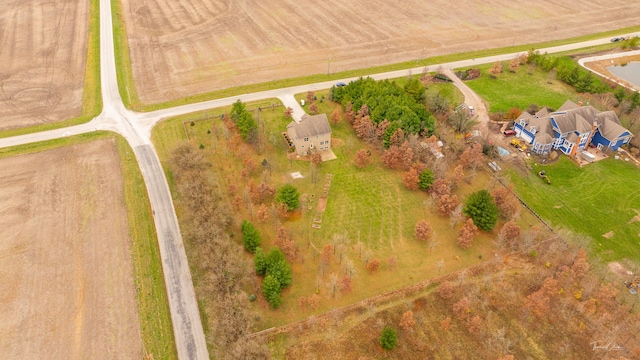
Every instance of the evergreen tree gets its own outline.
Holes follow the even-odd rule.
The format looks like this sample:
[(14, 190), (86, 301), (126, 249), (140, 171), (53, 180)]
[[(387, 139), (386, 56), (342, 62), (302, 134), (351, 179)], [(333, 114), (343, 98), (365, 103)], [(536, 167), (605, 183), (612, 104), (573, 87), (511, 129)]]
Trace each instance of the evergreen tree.
[(251, 253), (255, 253), (257, 248), (261, 245), (261, 239), (259, 234), (257, 230), (253, 224), (247, 220), (243, 220), (241, 227), (243, 238), (243, 242), (245, 249), (251, 252)]
[(470, 195), (467, 199), (463, 212), (467, 216), (473, 219), (473, 223), (479, 228), (485, 231), (489, 231), (494, 228), (497, 222), (499, 211), (490, 194), (487, 190), (480, 190)]

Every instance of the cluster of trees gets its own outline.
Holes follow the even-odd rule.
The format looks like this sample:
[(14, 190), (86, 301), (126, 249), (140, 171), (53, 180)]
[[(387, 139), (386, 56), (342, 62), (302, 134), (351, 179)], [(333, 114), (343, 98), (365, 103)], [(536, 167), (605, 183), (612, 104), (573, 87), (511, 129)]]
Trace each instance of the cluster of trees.
[(602, 79), (593, 75), (593, 73), (580, 67), (570, 56), (553, 56), (546, 54), (541, 54), (537, 51), (530, 50), (527, 56), (527, 63), (537, 65), (543, 70), (548, 72), (555, 69), (557, 78), (562, 81), (574, 87), (577, 92), (584, 93), (601, 93), (611, 91), (609, 85)]
[[(232, 222), (229, 205), (220, 200), (222, 195), (217, 182), (207, 170), (209, 168), (200, 150), (190, 143), (182, 143), (170, 155), (170, 166), (176, 185), (179, 200), (177, 204), (182, 210), (181, 223), (185, 242), (189, 244), (186, 248), (191, 265), (198, 268), (196, 272), (207, 275), (194, 278), (194, 285), (200, 301), (206, 303), (205, 307), (207, 326), (211, 330), (207, 335), (207, 341), (219, 345), (212, 348), (212, 355), (218, 358), (268, 358), (268, 350), (266, 346), (249, 337), (253, 329), (254, 317), (243, 304), (247, 301), (248, 295), (242, 290), (247, 283), (250, 266), (243, 258), (241, 246), (228, 237), (228, 229)], [(254, 239), (248, 243), (256, 243)]]
[(246, 105), (240, 100), (237, 100), (233, 105), (230, 113), (230, 117), (237, 127), (242, 139), (250, 143), (255, 143), (258, 139), (258, 129), (257, 124), (250, 112), (246, 109)]
[[(384, 129), (384, 138), (388, 140), (397, 129), (401, 129), (407, 134), (415, 134), (419, 133), (429, 136), (435, 131), (435, 123), (434, 119), (424, 106), (425, 96), (425, 89), (419, 79), (410, 79), (403, 88), (391, 81), (386, 80), (378, 82), (370, 78), (361, 78), (343, 87), (332, 87), (329, 98), (344, 105), (348, 118), (354, 118), (353, 109), (362, 109), (364, 104), (369, 111), (360, 113), (362, 117), (367, 116), (372, 125), (377, 126), (385, 121), (389, 122)], [(387, 140), (385, 146), (389, 145)]]
[(263, 253), (262, 248), (258, 247), (255, 252), (254, 265), (256, 273), (264, 276), (262, 290), (266, 299), (273, 308), (277, 308), (281, 305), (282, 301), (280, 294), (282, 290), (291, 284), (292, 278), (291, 268), (287, 261), (283, 252), (277, 248), (272, 248), (268, 254)]

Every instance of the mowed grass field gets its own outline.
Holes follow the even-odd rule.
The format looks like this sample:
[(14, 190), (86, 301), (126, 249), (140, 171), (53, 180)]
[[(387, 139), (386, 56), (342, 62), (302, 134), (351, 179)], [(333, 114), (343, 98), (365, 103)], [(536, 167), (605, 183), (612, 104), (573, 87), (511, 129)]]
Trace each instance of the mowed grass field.
[[(283, 115), (284, 107), (269, 108), (273, 104), (280, 104), (276, 99), (247, 105), (248, 109), (262, 108), (261, 112), (253, 112), (264, 140), (258, 151), (234, 151), (228, 147), (224, 129), (219, 116), (230, 108), (217, 109), (185, 116), (160, 123), (154, 130), (153, 138), (173, 188), (173, 179), (167, 167), (168, 154), (177, 143), (188, 138), (204, 152), (211, 165), (211, 176), (224, 192), (233, 183), (242, 195), (248, 181), (241, 176), (242, 160), (238, 153), (248, 154), (260, 165), (265, 159), (268, 166), (259, 165), (258, 173), (251, 178), (257, 183), (265, 179), (278, 188), (286, 183), (293, 183), (302, 195), (315, 199), (282, 223), (289, 231), (300, 252), (293, 262), (293, 284), (282, 292), (283, 303), (279, 310), (272, 310), (259, 294), (257, 302), (251, 304), (259, 314), (258, 329), (287, 324), (377, 295), (480, 263), (494, 257), (493, 239), (500, 227), (491, 232), (478, 234), (471, 249), (461, 250), (456, 243), (459, 225), (451, 227), (448, 217), (440, 217), (432, 211), (429, 197), (425, 192), (407, 190), (402, 182), (402, 172), (382, 168), (378, 150), (372, 149), (372, 164), (364, 169), (358, 169), (352, 163), (355, 151), (369, 146), (356, 138), (351, 126), (345, 120), (333, 127), (333, 150), (338, 159), (322, 163), (314, 176), (309, 161), (287, 158), (287, 146), (281, 134), (291, 120)], [(264, 224), (258, 223), (255, 217), (258, 205), (249, 206), (244, 200), (233, 215), (235, 224), (232, 230), (237, 245), (242, 247), (239, 225), (243, 218), (252, 220), (262, 234), (263, 246), (267, 251), (272, 245), (277, 226), (272, 219)], [(350, 262), (354, 265), (353, 291), (347, 294), (333, 293), (331, 289), (332, 276), (344, 277), (346, 264)], [(487, 187), (491, 189), (495, 184), (485, 172), (479, 171), (470, 184), (465, 184), (456, 192), (462, 200), (471, 192)], [(431, 249), (427, 243), (417, 241), (413, 235), (416, 222), (425, 218), (433, 228), (436, 244)], [(311, 228), (328, 173), (332, 176), (327, 202), (320, 229)], [(319, 263), (319, 250), (329, 242), (337, 247), (332, 260), (326, 268)], [(321, 297), (316, 309), (302, 308), (297, 304), (301, 296), (310, 297), (315, 293)], [(326, 101), (326, 92), (317, 92), (318, 99), (325, 95), (325, 101), (319, 104), (320, 111), (329, 115), (340, 105)], [(380, 270), (370, 275), (365, 267), (366, 258), (376, 258), (381, 260)], [(527, 227), (536, 222), (531, 216), (523, 213), (522, 224)], [(298, 170), (305, 178), (293, 180), (289, 174)], [(395, 257), (397, 265), (392, 268), (389, 262), (390, 257)], [(175, 202), (180, 217), (180, 198)], [(246, 252), (247, 260), (252, 261), (252, 255)], [(443, 265), (441, 270), (437, 264), (441, 259)], [(195, 274), (196, 279), (203, 274)]]
[(508, 62), (503, 62), (504, 71), (497, 78), (493, 78), (487, 73), (492, 64), (479, 67), (482, 72), (481, 76), (474, 80), (466, 81), (467, 85), (483, 98), (489, 106), (488, 110), (492, 113), (499, 112), (507, 113), (510, 109), (515, 108), (523, 110), (532, 104), (537, 104), (540, 108), (546, 106), (556, 109), (562, 105), (567, 99), (577, 102), (577, 95), (570, 86), (556, 79), (552, 73), (547, 73), (529, 65), (520, 65), (515, 73), (508, 72)]
[[(528, 177), (512, 176), (512, 180), (519, 195), (538, 213), (556, 227), (566, 227), (578, 233), (586, 235), (592, 239), (591, 246), (595, 253), (607, 261), (640, 258), (640, 217), (635, 221), (631, 220), (640, 214), (640, 171), (634, 164), (620, 160), (606, 159), (580, 168), (562, 155), (557, 163), (543, 166), (536, 163)], [(541, 170), (545, 170), (552, 181), (550, 186), (535, 175)]]

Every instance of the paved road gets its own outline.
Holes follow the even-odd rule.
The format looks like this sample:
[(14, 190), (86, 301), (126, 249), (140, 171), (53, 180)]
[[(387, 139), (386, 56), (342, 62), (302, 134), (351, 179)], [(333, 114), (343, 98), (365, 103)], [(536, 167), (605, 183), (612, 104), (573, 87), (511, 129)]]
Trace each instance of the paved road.
[[(163, 119), (198, 111), (230, 105), (239, 99), (245, 102), (274, 98), (282, 98), (294, 94), (321, 90), (329, 88), (338, 82), (347, 82), (358, 79), (358, 77), (342, 79), (290, 87), (240, 95), (165, 109), (152, 112), (136, 114), (147, 137), (155, 124)], [(435, 71), (441, 68), (446, 69), (467, 68), (483, 64), (509, 60), (520, 54), (526, 54), (526, 52), (511, 53), (474, 59), (464, 60), (408, 69), (367, 75), (376, 80), (399, 78), (411, 74), (416, 74), (426, 71)], [(605, 38), (588, 41), (546, 48), (536, 49), (541, 53), (554, 53), (577, 49), (609, 43), (611, 38)], [(624, 36), (640, 36), (640, 32), (627, 34)]]
[[(0, 148), (48, 140), (100, 130), (113, 131), (123, 136), (130, 144), (138, 161), (155, 215), (154, 220), (159, 243), (171, 315), (179, 359), (208, 359), (208, 353), (191, 278), (177, 219), (166, 180), (156, 153), (150, 140), (152, 127), (162, 119), (192, 112), (230, 105), (238, 99), (247, 102), (271, 98), (280, 98), (288, 103), (294, 94), (330, 88), (337, 81), (347, 82), (358, 78), (350, 78), (247, 94), (182, 106), (146, 113), (136, 113), (125, 109), (118, 91), (113, 40), (113, 31), (110, 0), (100, 0), (100, 46), (103, 111), (98, 117), (85, 124), (54, 130), (8, 138), (0, 139)], [(370, 75), (377, 80), (400, 77), (425, 71), (434, 71), (441, 67), (452, 69), (512, 59), (517, 53), (447, 63)], [(539, 50), (551, 53), (607, 43), (609, 38)], [(295, 111), (304, 114), (299, 105)]]

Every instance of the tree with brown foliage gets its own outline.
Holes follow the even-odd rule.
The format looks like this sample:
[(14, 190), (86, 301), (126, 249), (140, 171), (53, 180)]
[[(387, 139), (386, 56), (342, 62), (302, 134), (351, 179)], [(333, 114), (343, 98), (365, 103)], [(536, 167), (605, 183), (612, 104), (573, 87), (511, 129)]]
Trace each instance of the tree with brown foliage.
[(520, 202), (513, 193), (512, 189), (501, 186), (499, 186), (492, 191), (491, 196), (492, 196), (501, 216), (502, 217), (507, 220), (519, 217), (520, 209)]
[(453, 286), (448, 280), (443, 282), (440, 286), (437, 291), (438, 295), (443, 299), (448, 299), (452, 296), (453, 292)]
[(470, 309), (470, 302), (468, 298), (464, 297), (452, 305), (452, 309), (454, 314), (458, 320), (465, 320), (469, 317)]
[(268, 208), (265, 204), (261, 204), (257, 212), (257, 218), (258, 222), (263, 223), (267, 222), (269, 219), (269, 212), (270, 212)]
[(366, 264), (366, 268), (371, 274), (375, 272), (379, 269), (380, 264), (380, 260), (378, 259), (370, 259)]
[(459, 202), (457, 196), (458, 195), (452, 195), (446, 194), (439, 197), (436, 204), (436, 210), (440, 215), (444, 216), (449, 215), (459, 206)]
[(386, 119), (385, 119), (377, 125), (375, 131), (377, 140), (381, 141), (382, 140), (387, 129), (390, 125), (390, 122)]
[(522, 111), (521, 109), (517, 108), (511, 108), (508, 113), (507, 115), (507, 119), (515, 120), (516, 119), (521, 115)]
[(331, 261), (334, 253), (334, 245), (332, 244), (326, 244), (322, 247), (321, 252), (321, 261), (325, 264), (329, 265)]
[(291, 107), (287, 107), (284, 111), (284, 116), (288, 118), (292, 118), (293, 113), (293, 109)]
[(451, 319), (450, 317), (446, 317), (445, 319), (440, 322), (441, 328), (444, 332), (448, 332), (451, 328)]
[(515, 250), (517, 245), (517, 241), (520, 236), (521, 232), (520, 228), (514, 220), (511, 220), (504, 224), (499, 233), (497, 241), (501, 245), (509, 249)]
[(482, 319), (477, 314), (476, 316), (468, 318), (466, 324), (468, 332), (473, 335), (477, 335), (479, 334), (483, 324)]
[(306, 95), (306, 100), (308, 103), (312, 103), (315, 99), (315, 92), (313, 91), (308, 91)]
[(354, 160), (354, 165), (359, 168), (361, 169), (369, 165), (371, 161), (369, 153), (366, 149), (361, 149), (356, 152), (356, 154)]
[(318, 105), (314, 102), (309, 104), (309, 113), (313, 115), (318, 114)]
[(340, 117), (340, 113), (339, 109), (335, 109), (332, 113), (331, 117), (330, 119), (331, 123), (334, 127), (338, 125), (341, 119)]
[(291, 260), (295, 258), (297, 251), (294, 241), (290, 237), (288, 230), (284, 226), (280, 226), (277, 232), (276, 238), (274, 242), (274, 245), (281, 249), (288, 259)]
[(345, 107), (345, 116), (347, 120), (350, 124), (353, 124), (355, 119), (355, 114), (353, 110), (353, 107), (351, 102), (348, 102), (346, 106)]
[(400, 150), (401, 156), (401, 169), (406, 170), (410, 168), (414, 163), (414, 158), (415, 158), (413, 150), (409, 145), (407, 141), (405, 141), (401, 146), (399, 150)]
[(393, 169), (397, 169), (400, 168), (401, 164), (402, 155), (400, 151), (400, 148), (395, 145), (391, 145), (387, 150), (385, 150), (381, 157), (382, 162), (385, 167)]
[(252, 175), (256, 171), (257, 167), (256, 163), (254, 159), (248, 156), (245, 156), (243, 160), (243, 169), (241, 173), (242, 176), (246, 178)]
[(414, 313), (410, 310), (403, 313), (403, 314), (400, 321), (399, 326), (406, 331), (410, 331), (415, 326), (415, 322), (413, 314)]
[(590, 265), (589, 265), (586, 252), (582, 249), (580, 249), (577, 254), (571, 267), (571, 272), (575, 280), (579, 280), (583, 278), (583, 277), (588, 271)]
[(465, 175), (463, 170), (463, 166), (460, 164), (454, 168), (451, 178), (452, 180), (452, 184), (457, 188), (459, 188), (462, 183), (463, 180)]
[(427, 221), (423, 219), (418, 222), (415, 227), (414, 235), (417, 239), (422, 241), (426, 241), (430, 240), (432, 234), (432, 230), (431, 226), (427, 223)]
[(412, 167), (407, 171), (403, 174), (403, 182), (406, 188), (410, 190), (418, 190), (419, 176), (415, 168)]
[(436, 199), (443, 195), (449, 195), (451, 192), (451, 183), (448, 179), (442, 178), (437, 178), (432, 184), (429, 190), (430, 194), (436, 198)]
[(503, 66), (501, 62), (500, 61), (496, 61), (491, 67), (489, 70), (489, 75), (490, 73), (491, 77), (495, 78), (502, 73), (503, 70)]
[(348, 275), (344, 275), (340, 281), (340, 285), (339, 286), (340, 292), (345, 293), (350, 293), (352, 290), (352, 278)]
[(509, 63), (509, 70), (511, 73), (515, 73), (519, 66), (520, 65), (518, 57), (516, 55)]
[(471, 247), (473, 238), (477, 233), (478, 229), (474, 224), (473, 219), (468, 218), (463, 227), (460, 229), (458, 238), (457, 243), (462, 249), (466, 249)]
[(472, 146), (467, 148), (460, 156), (460, 164), (465, 168), (469, 168), (475, 170), (479, 166), (481, 166), (484, 159), (484, 155), (482, 152), (482, 145), (477, 143)]
[(400, 128), (398, 128), (390, 137), (390, 144), (398, 146), (402, 143), (403, 143), (405, 139), (405, 135), (404, 131)]
[(376, 138), (375, 127), (370, 118), (368, 114), (360, 119), (355, 121), (353, 126), (357, 136), (367, 142), (373, 142)]

